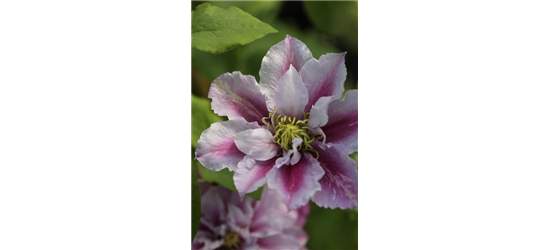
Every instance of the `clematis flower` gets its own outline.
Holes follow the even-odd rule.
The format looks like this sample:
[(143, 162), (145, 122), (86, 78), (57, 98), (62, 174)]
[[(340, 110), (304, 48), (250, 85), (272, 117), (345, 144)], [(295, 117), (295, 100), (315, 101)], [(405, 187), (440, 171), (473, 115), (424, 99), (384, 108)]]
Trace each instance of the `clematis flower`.
[(358, 207), (358, 178), (356, 162), (347, 155), (358, 151), (358, 90), (349, 90), (341, 100), (344, 90), (343, 85), (346, 78), (345, 53), (328, 53), (315, 60), (305, 44), (288, 35), (284, 40), (270, 48), (261, 64), (259, 85), (253, 76), (244, 75), (239, 72), (225, 73), (214, 80), (210, 87), (209, 96), (212, 100), (212, 110), (219, 115), (228, 117), (228, 121), (215, 123), (202, 133), (197, 145), (196, 157), (206, 168), (217, 171), (227, 168), (234, 173), (234, 182), (241, 196), (254, 191), (266, 183), (280, 194), (284, 202), (292, 209), (296, 209), (311, 200), (321, 207), (349, 209)]
[(302, 207), (297, 210), (289, 210), (281, 200), (278, 194), (265, 187), (260, 202), (246, 196), (241, 200), (237, 193), (217, 185), (202, 183), (200, 188), (202, 199), (202, 213), (199, 227), (192, 244), (192, 250), (233, 249), (250, 250), (254, 249), (275, 250), (285, 249), (289, 250), (296, 249), (305, 249), (305, 245), (308, 239), (307, 235), (302, 228), (309, 211), (308, 205)]

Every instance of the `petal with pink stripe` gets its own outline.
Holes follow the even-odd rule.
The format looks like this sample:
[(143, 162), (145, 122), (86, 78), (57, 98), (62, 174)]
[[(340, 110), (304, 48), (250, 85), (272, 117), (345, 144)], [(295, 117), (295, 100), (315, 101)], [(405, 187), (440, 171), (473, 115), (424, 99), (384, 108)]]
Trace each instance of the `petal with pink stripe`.
[(249, 156), (245, 156), (243, 160), (240, 161), (233, 177), (235, 185), (241, 197), (242, 197), (247, 193), (253, 192), (265, 184), (266, 180), (266, 176), (269, 171), (274, 167), (276, 157), (270, 160), (264, 161), (258, 161)]
[(260, 73), (259, 71), (261, 85), (269, 85), (273, 88), (277, 85), (279, 78), (283, 76), (289, 69), (291, 64), (298, 71), (302, 68), (305, 63), (313, 58), (311, 52), (304, 43), (297, 39), (288, 35), (284, 40), (271, 47), (263, 59), (261, 64)]
[(212, 82), (208, 96), (208, 97), (212, 99), (212, 110), (217, 114), (221, 116), (227, 116), (230, 120), (237, 119), (241, 117), (250, 122), (260, 122), (263, 117), (267, 117), (269, 114), (266, 104), (265, 96), (261, 93), (259, 85), (253, 76), (247, 75), (243, 75), (239, 72), (234, 72), (232, 73), (226, 73), (220, 76)]
[(225, 168), (229, 168), (229, 170), (234, 171), (238, 164), (238, 162), (244, 158), (245, 154), (238, 149), (234, 141), (233, 136), (240, 132), (250, 129), (260, 128), (259, 127), (256, 122), (249, 123), (241, 118), (236, 120), (232, 120), (214, 123), (208, 129), (204, 130), (198, 141), (195, 153), (197, 160), (205, 167), (214, 171), (219, 171)]
[(271, 140), (273, 136), (270, 131), (264, 128), (258, 128), (256, 129), (251, 129), (243, 131), (233, 136), (236, 145), (239, 150), (249, 156), (256, 160), (265, 161), (270, 159), (274, 157), (280, 150), (280, 146)]
[(333, 147), (325, 149), (318, 147), (318, 142), (315, 147), (319, 154), (318, 161), (324, 170), (325, 174), (319, 182), (321, 186), (321, 191), (315, 193), (311, 200), (321, 207), (333, 208), (349, 209), (358, 207), (358, 174), (355, 161), (350, 158), (345, 152), (337, 149), (337, 147)]
[(279, 168), (275, 168), (271, 171), (267, 173), (267, 182), (269, 187), (277, 191), (281, 196), (285, 204), (291, 209), (296, 209), (303, 205), (305, 205), (309, 200), (321, 187), (318, 181), (324, 175), (324, 171), (316, 159), (307, 153), (304, 153), (299, 162), (294, 165), (284, 165)]
[(273, 110), (276, 106), (276, 113), (292, 117), (300, 118), (303, 116), (303, 112), (308, 102), (308, 92), (297, 70), (291, 64), (289, 69), (279, 80), (276, 86), (272, 85), (261, 85), (261, 91), (267, 96), (267, 104), (270, 110)]
[(343, 100), (335, 100), (331, 102), (328, 108), (328, 123), (322, 127), (324, 133), (326, 138), (326, 143), (330, 143), (337, 147), (346, 149), (344, 151), (349, 154), (357, 152), (358, 148), (358, 90), (351, 90), (347, 91)]
[(318, 101), (320, 97), (327, 96), (332, 96), (339, 99), (344, 91), (343, 83), (344, 84), (346, 78), (345, 55), (347, 53), (329, 53), (321, 56), (318, 60), (314, 59), (308, 61), (299, 72), (308, 91), (309, 97), (308, 103), (305, 109), (308, 113), (314, 103)]

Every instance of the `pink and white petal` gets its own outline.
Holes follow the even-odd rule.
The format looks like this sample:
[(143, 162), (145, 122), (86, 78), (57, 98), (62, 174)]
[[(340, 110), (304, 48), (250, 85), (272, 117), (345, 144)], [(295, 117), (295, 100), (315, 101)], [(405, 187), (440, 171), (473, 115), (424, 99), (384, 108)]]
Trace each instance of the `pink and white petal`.
[(328, 53), (320, 57), (319, 60), (313, 59), (308, 61), (303, 67), (300, 72), (300, 74), (307, 89), (309, 94), (309, 101), (306, 107), (306, 112), (309, 112), (313, 104), (317, 102), (320, 97), (327, 96), (332, 96), (339, 99), (344, 91), (343, 83), (344, 84), (346, 78), (345, 55), (347, 53)]
[[(226, 207), (229, 204), (233, 205), (237, 207), (247, 216), (251, 218), (253, 215), (254, 211), (257, 201), (250, 197), (246, 196), (242, 197), (236, 192), (228, 189), (221, 186), (218, 186), (218, 190), (222, 199), (225, 201)], [(226, 191), (227, 192), (222, 192), (222, 191)], [(231, 195), (226, 195), (229, 194)]]
[(229, 168), (232, 172), (237, 166), (238, 162), (244, 158), (245, 154), (240, 151), (237, 147), (232, 136), (240, 132), (250, 129), (254, 129), (260, 127), (256, 122), (250, 123), (241, 118), (241, 119), (232, 120), (214, 123), (202, 133), (198, 141), (195, 155), (198, 161), (205, 167), (214, 171), (219, 171), (225, 168)]
[(326, 140), (326, 136), (322, 129), (318, 127), (316, 128), (311, 129), (311, 134), (316, 137), (316, 136), (320, 136), (322, 139), (322, 145), (320, 146), (326, 146), (330, 147), (331, 144), (325, 144)]
[(337, 149), (337, 147), (332, 147), (328, 149), (323, 149), (316, 144), (314, 147), (318, 151), (319, 155), (318, 161), (324, 170), (325, 174), (319, 182), (322, 188), (319, 192), (315, 193), (311, 200), (321, 207), (332, 208), (350, 209), (358, 207), (358, 174), (355, 161), (350, 158), (345, 152)]
[(267, 161), (259, 161), (255, 160), (249, 156), (247, 156), (241, 161), (240, 161), (233, 177), (236, 188), (240, 196), (243, 197), (247, 193), (253, 192), (265, 184), (267, 172), (273, 168), (275, 163), (275, 158)]
[(328, 121), (328, 116), (327, 112), (329, 104), (335, 99), (331, 96), (326, 96), (328, 97), (323, 97), (319, 98), (317, 102), (312, 106), (307, 125), (312, 129), (321, 127), (325, 125)]
[(282, 202), (281, 198), (276, 191), (271, 189), (267, 186), (265, 186), (260, 200), (255, 210), (250, 227), (250, 232), (253, 237), (264, 237), (281, 233), (288, 224), (288, 220), (286, 219), (288, 212), (287, 206)]
[(262, 217), (253, 221), (249, 228), (251, 237), (258, 238), (270, 236), (274, 235), (279, 234), (283, 231), (284, 227), (285, 220), (283, 220), (279, 217), (271, 215), (267, 215), (264, 217)]
[(299, 209), (295, 210), (293, 210), (297, 212), (297, 216), (295, 224), (296, 226), (302, 228), (305, 223), (307, 219), (307, 217), (310, 211), (310, 207), (308, 203), (305, 205), (300, 207)]
[(224, 241), (223, 239), (217, 239), (216, 235), (213, 233), (206, 231), (201, 231), (199, 230), (195, 236), (192, 245), (192, 250), (193, 250), (216, 249), (222, 245)]
[(267, 105), (271, 111), (276, 107), (276, 113), (287, 116), (299, 118), (303, 116), (303, 112), (308, 102), (309, 95), (305, 86), (297, 70), (291, 64), (290, 67), (286, 73), (279, 79), (276, 85), (261, 85), (261, 91), (267, 96)]
[(232, 204), (227, 204), (227, 221), (229, 224), (232, 223), (235, 225), (232, 225), (240, 228), (244, 228), (245, 227), (250, 223), (251, 217), (246, 216), (240, 208)]
[(213, 186), (207, 190), (201, 198), (201, 221), (206, 221), (208, 225), (214, 226), (214, 227), (220, 224), (225, 221), (226, 217), (225, 206), (224, 202), (219, 195), (217, 188)]
[(239, 150), (252, 158), (257, 160), (264, 161), (268, 160), (274, 157), (280, 150), (280, 146), (271, 140), (273, 136), (270, 131), (264, 128), (258, 128), (256, 129), (251, 129), (243, 131), (233, 136), (235, 144)]
[(282, 166), (283, 165), (287, 165), (289, 162), (291, 166), (292, 165), (296, 164), (301, 158), (301, 154), (298, 149), (298, 148), (303, 141), (304, 140), (298, 137), (292, 140), (292, 149), (289, 151), (285, 151), (282, 156), (277, 159), (276, 158), (275, 167), (278, 168)]
[(232, 204), (227, 204), (227, 223), (228, 229), (239, 234), (242, 238), (249, 238), (250, 234), (248, 226), (251, 221), (251, 217), (243, 213), (243, 211), (238, 207)]
[(304, 247), (308, 240), (308, 236), (306, 232), (300, 227), (294, 227), (289, 227), (284, 230), (283, 234), (284, 234), (293, 238), (296, 239), (301, 247)]
[(226, 73), (220, 76), (212, 82), (208, 96), (208, 97), (212, 99), (212, 110), (217, 114), (221, 116), (227, 116), (230, 120), (242, 118), (249, 122), (260, 122), (263, 117), (268, 117), (269, 113), (267, 109), (265, 97), (261, 92), (259, 85), (253, 76), (247, 75), (243, 75), (239, 72), (235, 72), (231, 73)]
[(205, 241), (203, 247), (198, 250), (210, 250), (217, 249), (223, 245), (224, 241), (223, 239), (218, 239), (220, 240), (214, 240), (206, 242)]
[(321, 189), (321, 187), (318, 181), (323, 177), (324, 171), (317, 160), (307, 153), (302, 156), (301, 160), (294, 165), (284, 165), (279, 168), (273, 168), (273, 170), (267, 173), (267, 182), (269, 187), (277, 191), (286, 205), (291, 209), (296, 209), (303, 205), (305, 205), (314, 194)]
[(242, 242), (239, 246), (240, 247), (239, 250), (261, 250), (257, 244), (256, 239), (252, 239), (254, 240), (250, 240)]
[(297, 239), (289, 235), (282, 234), (278, 234), (276, 235), (262, 238), (258, 239), (257, 244), (259, 246), (261, 250), (282, 250), (282, 249), (286, 250), (301, 249), (301, 242)]
[(204, 218), (200, 218), (200, 224), (198, 227), (206, 230), (210, 232), (213, 232), (217, 234), (225, 232), (225, 226), (223, 225), (215, 225), (215, 224), (210, 222)]
[(302, 155), (301, 154), (297, 149), (293, 149), (294, 153), (292, 155), (290, 159), (290, 165), (294, 165), (298, 163), (300, 160)]
[(281, 166), (286, 165), (289, 163), (292, 156), (292, 151), (287, 151), (289, 152), (284, 151), (282, 157), (277, 158), (275, 162), (275, 166), (276, 168), (280, 168)]
[(206, 182), (200, 182), (198, 183), (199, 187), (200, 193), (201, 196), (205, 194), (213, 185), (214, 187), (214, 184)]
[(193, 241), (191, 246), (191, 250), (202, 250), (205, 244), (202, 242), (198, 242), (196, 238), (196, 235)]
[[(235, 204), (236, 206), (240, 208), (243, 212), (247, 216), (251, 218), (253, 216), (256, 205), (259, 202), (250, 197), (245, 197), (240, 199), (240, 203)], [(240, 197), (241, 196), (237, 194), (237, 196), (238, 196)]]
[(297, 39), (288, 35), (284, 40), (271, 47), (263, 59), (261, 64), (260, 73), (259, 71), (261, 85), (272, 85), (273, 89), (277, 84), (279, 79), (287, 72), (291, 65), (299, 71), (307, 61), (311, 60), (313, 57), (310, 51), (304, 43)]
[(239, 195), (235, 192), (234, 191), (217, 184), (214, 184), (217, 189), (220, 196), (223, 201), (227, 204), (229, 204), (240, 205), (242, 201), (241, 200)]
[(268, 186), (265, 186), (259, 203), (257, 207), (255, 212), (254, 217), (259, 217), (263, 216), (267, 214), (275, 214), (276, 216), (285, 215), (289, 211), (286, 205), (283, 203), (279, 193)]
[(347, 91), (343, 100), (335, 100), (328, 106), (328, 115), (329, 119), (328, 122), (322, 129), (326, 136), (326, 142), (345, 148), (347, 153), (350, 154), (358, 151), (358, 90), (350, 90)]

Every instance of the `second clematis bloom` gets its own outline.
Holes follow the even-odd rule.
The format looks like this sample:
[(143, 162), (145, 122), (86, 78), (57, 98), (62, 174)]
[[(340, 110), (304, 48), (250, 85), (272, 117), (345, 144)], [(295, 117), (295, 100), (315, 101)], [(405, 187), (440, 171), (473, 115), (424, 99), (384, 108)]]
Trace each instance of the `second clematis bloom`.
[(358, 151), (358, 90), (350, 90), (345, 93), (345, 97), (341, 99), (344, 89), (343, 85), (346, 78), (345, 53), (328, 53), (315, 60), (305, 44), (288, 35), (284, 40), (270, 48), (263, 60), (260, 71), (260, 85), (253, 76), (243, 75), (239, 72), (225, 73), (213, 81), (209, 94), (214, 112), (221, 116), (227, 116), (229, 120), (215, 123), (202, 133), (197, 145), (196, 157), (207, 169), (218, 171), (227, 168), (234, 173), (234, 182), (241, 196), (254, 191), (266, 183), (279, 193), (285, 204), (291, 209), (297, 209), (311, 200), (321, 207), (349, 209), (358, 207), (358, 175), (355, 161), (347, 155)]
[(237, 193), (220, 186), (207, 183), (200, 183), (202, 209), (200, 223), (192, 244), (192, 250), (303, 250), (308, 239), (307, 235), (303, 229), (309, 210), (308, 204), (296, 210), (289, 210), (280, 199), (279, 195), (268, 188), (264, 189), (260, 202), (246, 196), (241, 199)]

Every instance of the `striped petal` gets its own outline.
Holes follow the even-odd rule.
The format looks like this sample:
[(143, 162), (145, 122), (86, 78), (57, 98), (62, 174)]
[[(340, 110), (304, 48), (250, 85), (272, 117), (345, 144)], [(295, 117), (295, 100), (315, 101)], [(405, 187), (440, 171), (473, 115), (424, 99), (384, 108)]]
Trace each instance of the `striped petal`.
[(327, 96), (332, 96), (339, 99), (344, 91), (343, 83), (344, 84), (346, 78), (345, 55), (347, 53), (329, 53), (321, 56), (318, 60), (314, 59), (308, 61), (299, 72), (307, 89), (309, 96), (308, 104), (305, 109), (307, 113), (314, 104), (318, 101), (320, 97)]
[(316, 159), (306, 152), (295, 165), (284, 165), (279, 168), (273, 168), (273, 170), (267, 173), (267, 182), (269, 187), (277, 191), (281, 196), (285, 204), (291, 209), (296, 209), (303, 205), (305, 205), (309, 200), (321, 187), (318, 181), (324, 175), (324, 171)]
[(260, 122), (263, 117), (267, 117), (269, 113), (266, 106), (265, 100), (265, 96), (261, 93), (259, 85), (253, 76), (243, 75), (239, 72), (235, 72), (231, 73), (226, 73), (215, 79), (211, 85), (208, 97), (212, 99), (212, 110), (217, 114), (221, 116), (227, 116), (230, 120), (237, 119), (241, 117), (250, 122)]
[(200, 135), (195, 153), (197, 160), (205, 167), (214, 171), (219, 171), (225, 168), (229, 168), (229, 170), (234, 171), (240, 161), (244, 158), (245, 154), (238, 149), (234, 141), (233, 136), (240, 132), (250, 129), (259, 128), (258, 123), (249, 123), (242, 119), (219, 122), (213, 124)]

